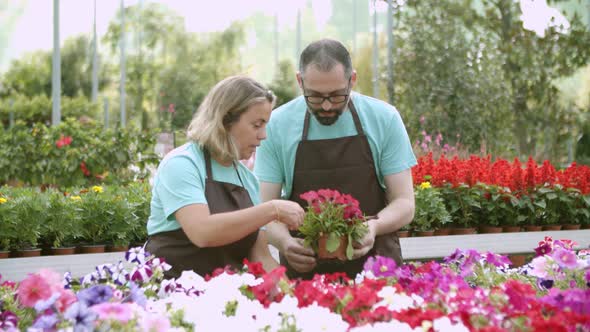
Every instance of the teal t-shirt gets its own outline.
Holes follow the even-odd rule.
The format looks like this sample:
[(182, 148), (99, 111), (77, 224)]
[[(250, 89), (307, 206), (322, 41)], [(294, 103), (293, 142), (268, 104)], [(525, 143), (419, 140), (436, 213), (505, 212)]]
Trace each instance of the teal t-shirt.
[[(416, 159), (406, 130), (398, 111), (392, 106), (380, 100), (353, 92), (352, 99), (365, 133), (368, 139), (380, 183), (384, 187), (384, 176), (404, 171), (416, 165)], [(304, 98), (301, 96), (273, 111), (267, 127), (267, 137), (257, 150), (254, 171), (258, 179), (263, 182), (278, 183), (282, 184), (283, 198), (288, 198), (291, 193), (296, 152), (298, 144), (301, 140), (305, 114), (307, 108)], [(325, 126), (319, 123), (314, 116), (310, 116), (310, 120), (308, 136), (309, 140), (329, 139), (357, 135), (351, 112), (347, 109), (333, 125)]]
[[(207, 177), (205, 161), (202, 149), (196, 143), (186, 143), (167, 154), (158, 167), (153, 186), (152, 193), (150, 216), (148, 220), (147, 229), (149, 235), (182, 228), (173, 215), (178, 209), (191, 204), (208, 204), (205, 195), (205, 181)], [(226, 167), (219, 164), (211, 159), (213, 179), (217, 181), (226, 182), (241, 186), (240, 177), (254, 205), (259, 204), (259, 185), (255, 175), (240, 162), (236, 162), (240, 176), (239, 178), (233, 166)]]

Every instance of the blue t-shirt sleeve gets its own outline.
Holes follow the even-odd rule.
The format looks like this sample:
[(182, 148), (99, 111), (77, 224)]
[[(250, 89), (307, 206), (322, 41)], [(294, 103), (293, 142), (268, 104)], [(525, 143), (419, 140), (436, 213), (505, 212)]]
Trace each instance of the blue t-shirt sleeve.
[(394, 115), (391, 120), (384, 136), (382, 144), (383, 148), (381, 159), (381, 168), (382, 176), (384, 176), (401, 172), (410, 168), (417, 164), (407, 132), (400, 115), (395, 109), (394, 111)]
[(198, 203), (207, 204), (205, 196), (204, 180), (198, 168), (190, 158), (181, 157), (170, 158), (170, 160), (158, 170), (158, 183), (154, 186), (161, 201), (165, 215), (168, 218), (182, 207), (192, 204)]
[[(279, 151), (276, 147), (280, 143), (273, 141), (276, 139), (280, 139), (276, 135), (272, 133), (273, 127), (269, 124), (267, 127), (267, 139), (262, 141), (256, 152), (256, 158), (254, 166), (254, 173), (259, 181), (274, 183), (284, 183), (284, 175), (282, 171), (282, 158), (280, 158)], [(272, 122), (272, 115), (270, 120)]]

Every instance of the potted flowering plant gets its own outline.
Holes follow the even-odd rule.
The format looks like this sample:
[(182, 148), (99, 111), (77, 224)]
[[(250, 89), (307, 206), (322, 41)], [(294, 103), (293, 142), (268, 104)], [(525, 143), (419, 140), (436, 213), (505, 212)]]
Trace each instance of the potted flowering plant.
[(443, 198), (437, 188), (431, 186), (430, 182), (426, 181), (417, 186), (415, 190), (415, 206), (416, 206), (414, 218), (410, 225), (409, 225), (418, 236), (425, 236), (432, 235), (435, 229), (438, 229), (443, 227), (451, 222), (451, 217), (445, 206)]
[(360, 240), (368, 231), (366, 220), (359, 207), (359, 202), (350, 195), (341, 193), (335, 190), (325, 189), (321, 189), (317, 191), (310, 191), (300, 195), (303, 200), (307, 201), (308, 205), (303, 224), (298, 230), (304, 237), (304, 243), (315, 251), (319, 257), (324, 259), (335, 258), (342, 260), (352, 259), (353, 251), (352, 245), (354, 241)]

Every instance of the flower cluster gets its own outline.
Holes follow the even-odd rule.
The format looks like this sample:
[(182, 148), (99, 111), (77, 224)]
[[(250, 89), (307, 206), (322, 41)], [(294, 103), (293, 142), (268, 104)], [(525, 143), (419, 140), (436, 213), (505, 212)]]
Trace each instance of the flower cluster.
[[(510, 268), (506, 257), (492, 253), (483, 253), (472, 250), (457, 250), (441, 262), (435, 261), (397, 265), (392, 259), (378, 256), (367, 259), (363, 271), (353, 281), (341, 273), (317, 275), (311, 280), (288, 280), (283, 266), (267, 273), (260, 264), (245, 261), (243, 270), (219, 269), (206, 278), (185, 270), (179, 279), (163, 280), (162, 273), (168, 265), (137, 247), (129, 251), (123, 264), (104, 264), (77, 282), (68, 276), (63, 281), (56, 274), (46, 270), (33, 274), (18, 284), (7, 282), (0, 283), (0, 330), (14, 331), (18, 329), (63, 330), (218, 331), (223, 330), (260, 331), (500, 331), (508, 330), (539, 331), (585, 331), (590, 329), (590, 256), (587, 251), (573, 252), (565, 240), (555, 241), (545, 238), (544, 243), (552, 243), (551, 252), (538, 256), (530, 263), (517, 269)], [(556, 255), (564, 256), (563, 250), (576, 256), (576, 265), (560, 262)], [(548, 287), (548, 279), (557, 280)]]
[(300, 195), (300, 198), (307, 202), (308, 206), (303, 225), (299, 228), (299, 232), (303, 235), (305, 244), (311, 247), (317, 252), (319, 248), (319, 242), (322, 237), (327, 238), (327, 249), (330, 253), (336, 251), (340, 246), (341, 239), (346, 239), (346, 258), (351, 259), (353, 250), (352, 243), (360, 239), (366, 234), (368, 229), (363, 215), (360, 209), (359, 202), (350, 195), (341, 193), (336, 190), (325, 189), (321, 189), (317, 191), (309, 191)]

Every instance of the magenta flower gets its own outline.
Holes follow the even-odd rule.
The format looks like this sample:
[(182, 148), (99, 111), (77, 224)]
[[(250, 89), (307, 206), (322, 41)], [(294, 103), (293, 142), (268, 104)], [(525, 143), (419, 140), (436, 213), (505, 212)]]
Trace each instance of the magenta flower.
[(390, 277), (395, 276), (395, 272), (397, 268), (396, 262), (392, 259), (387, 257), (380, 256), (370, 257), (366, 260), (364, 266), (364, 271), (371, 271), (375, 277)]
[(505, 256), (496, 254), (489, 252), (485, 255), (485, 259), (488, 263), (493, 265), (497, 267), (501, 267), (503, 266), (510, 265), (510, 260)]
[(536, 254), (536, 256), (543, 256), (543, 255), (551, 253), (552, 250), (551, 245), (552, 244), (546, 243), (542, 243), (544, 244), (540, 244), (537, 248), (534, 249)]
[(7, 310), (0, 313), (0, 329), (3, 329), (8, 330), (12, 328), (16, 328), (18, 325), (18, 316), (12, 312)]
[(553, 250), (552, 256), (561, 268), (566, 268), (573, 269), (577, 268), (577, 258), (574, 252), (560, 247), (558, 247)]
[(122, 323), (126, 323), (133, 318), (133, 311), (130, 304), (124, 303), (105, 303), (101, 303), (90, 308), (98, 315), (99, 319), (104, 320), (108, 320), (112, 319), (118, 321)]

